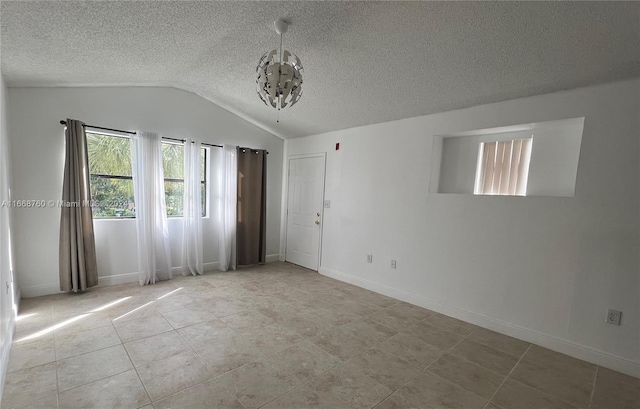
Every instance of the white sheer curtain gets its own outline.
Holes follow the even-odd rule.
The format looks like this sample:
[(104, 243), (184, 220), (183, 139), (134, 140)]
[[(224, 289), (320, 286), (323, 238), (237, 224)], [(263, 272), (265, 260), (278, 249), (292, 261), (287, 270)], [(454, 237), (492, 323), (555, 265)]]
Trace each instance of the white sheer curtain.
[(193, 142), (187, 137), (184, 146), (184, 186), (183, 219), (183, 230), (182, 275), (190, 273), (194, 275), (203, 274), (203, 254), (202, 221), (201, 180), (201, 158), (200, 154), (201, 146), (200, 142)]
[(218, 196), (220, 201), (218, 218), (219, 222), (219, 269), (223, 271), (232, 270), (236, 270), (236, 231), (237, 219), (236, 215), (237, 209), (237, 147), (225, 144), (222, 149), (222, 157), (219, 162), (218, 175)]
[(141, 285), (153, 284), (160, 280), (172, 279), (169, 236), (166, 211), (161, 139), (159, 134), (151, 132), (137, 132), (131, 139), (132, 174), (133, 178), (136, 220), (138, 252), (139, 280)]

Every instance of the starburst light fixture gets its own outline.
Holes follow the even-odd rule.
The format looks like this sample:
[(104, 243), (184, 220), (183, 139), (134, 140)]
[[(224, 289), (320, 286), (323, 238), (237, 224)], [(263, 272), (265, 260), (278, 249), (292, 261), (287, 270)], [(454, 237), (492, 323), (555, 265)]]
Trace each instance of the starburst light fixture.
[(257, 92), (262, 101), (267, 105), (278, 109), (278, 111), (288, 106), (293, 106), (300, 98), (302, 94), (302, 76), (303, 68), (300, 59), (295, 55), (286, 50), (282, 50), (282, 35), (287, 32), (289, 24), (283, 20), (278, 20), (274, 22), (276, 31), (280, 36), (280, 47), (279, 52), (275, 49), (264, 54), (260, 60), (256, 69), (257, 75)]

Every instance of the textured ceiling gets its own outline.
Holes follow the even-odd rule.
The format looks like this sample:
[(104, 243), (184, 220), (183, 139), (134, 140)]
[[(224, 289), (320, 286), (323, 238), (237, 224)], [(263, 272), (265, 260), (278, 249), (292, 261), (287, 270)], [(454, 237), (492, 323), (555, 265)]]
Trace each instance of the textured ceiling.
[[(288, 138), (421, 115), (486, 103), (640, 76), (640, 3), (592, 2), (312, 2), (105, 1), (89, 2), (57, 1), (1, 1), (1, 69), (8, 86), (151, 85), (171, 86), (195, 92), (277, 135)], [(305, 66), (303, 96), (296, 106), (282, 111), (279, 125), (275, 110), (262, 104), (255, 92), (255, 66), (264, 52), (277, 47), (279, 40), (272, 23), (281, 16), (293, 23), (284, 38), (284, 47), (299, 56)]]

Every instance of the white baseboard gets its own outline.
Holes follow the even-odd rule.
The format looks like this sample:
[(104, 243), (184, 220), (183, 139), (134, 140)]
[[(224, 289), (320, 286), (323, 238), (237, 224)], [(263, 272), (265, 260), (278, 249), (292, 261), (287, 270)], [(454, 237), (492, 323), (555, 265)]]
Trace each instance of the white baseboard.
[[(214, 262), (203, 263), (203, 268), (204, 272), (208, 272), (217, 270), (218, 268), (218, 261)], [(181, 275), (182, 273), (182, 269), (181, 265), (176, 267), (172, 267), (172, 272), (174, 276), (177, 275)]]
[[(62, 293), (59, 288), (59, 284), (49, 284), (45, 285), (21, 288), (21, 296), (25, 298), (30, 298), (54, 294)], [(100, 277), (98, 279), (98, 286), (107, 286), (127, 283), (138, 282), (138, 272), (133, 272), (131, 273), (119, 274)], [(214, 262), (204, 263), (203, 266), (205, 272), (214, 271), (218, 269), (218, 261)], [(183, 274), (181, 265), (176, 267), (172, 267), (172, 273), (174, 276)], [(277, 261), (278, 255), (268, 256), (267, 262)], [(276, 260), (273, 260), (274, 256)]]
[[(59, 288), (59, 284), (50, 284), (46, 285), (36, 286), (22, 288), (21, 296), (25, 298), (30, 298), (54, 294), (62, 293)], [(100, 277), (98, 279), (98, 286), (106, 286), (137, 282), (138, 280), (138, 272), (133, 272), (131, 273), (119, 274)], [(203, 267), (205, 272), (214, 271), (218, 269), (218, 261), (205, 263), (204, 262)], [(282, 258), (280, 254), (266, 255), (266, 263), (269, 263), (278, 261)], [(172, 275), (182, 275), (182, 266), (177, 266), (172, 268)]]
[[(128, 283), (134, 282), (138, 282), (138, 272), (134, 272), (130, 273), (100, 277), (99, 278), (99, 286), (107, 286)], [(204, 272), (207, 272), (216, 270), (218, 266), (218, 262), (203, 263), (203, 268)], [(172, 269), (172, 275), (174, 276), (182, 274), (182, 266), (173, 266)]]
[[(21, 288), (21, 297), (26, 298), (30, 298), (54, 294), (64, 293), (60, 289), (59, 284), (48, 284), (39, 286), (27, 287)], [(132, 273), (121, 274), (99, 277), (98, 280), (98, 286), (107, 286), (127, 283), (136, 282), (138, 281), (138, 275), (137, 271)]]
[(551, 336), (526, 328), (447, 305), (401, 290), (352, 275), (320, 266), (319, 273), (326, 276), (345, 282), (388, 296), (485, 328), (519, 339), (610, 369), (640, 378), (640, 363), (567, 340)]
[(119, 274), (101, 277), (98, 278), (98, 286), (102, 287), (103, 286), (108, 286), (129, 283), (138, 282), (138, 272), (133, 272), (131, 273)]
[(59, 284), (49, 284), (45, 285), (29, 287), (21, 287), (21, 297), (26, 298), (30, 298), (53, 294), (64, 293), (60, 289)]

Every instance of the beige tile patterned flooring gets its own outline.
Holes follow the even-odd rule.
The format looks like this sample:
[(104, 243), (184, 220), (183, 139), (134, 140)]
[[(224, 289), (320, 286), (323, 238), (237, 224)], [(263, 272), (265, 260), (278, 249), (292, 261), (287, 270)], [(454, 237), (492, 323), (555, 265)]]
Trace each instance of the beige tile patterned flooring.
[(96, 288), (81, 294), (65, 294), (22, 300), (1, 408), (136, 408), (153, 409), (222, 408), (423, 409), (461, 408), (478, 409), (640, 408), (640, 380), (381, 295), (331, 279), (288, 263), (274, 263), (229, 273), (210, 273), (200, 277), (181, 277), (144, 288), (133, 284)]

